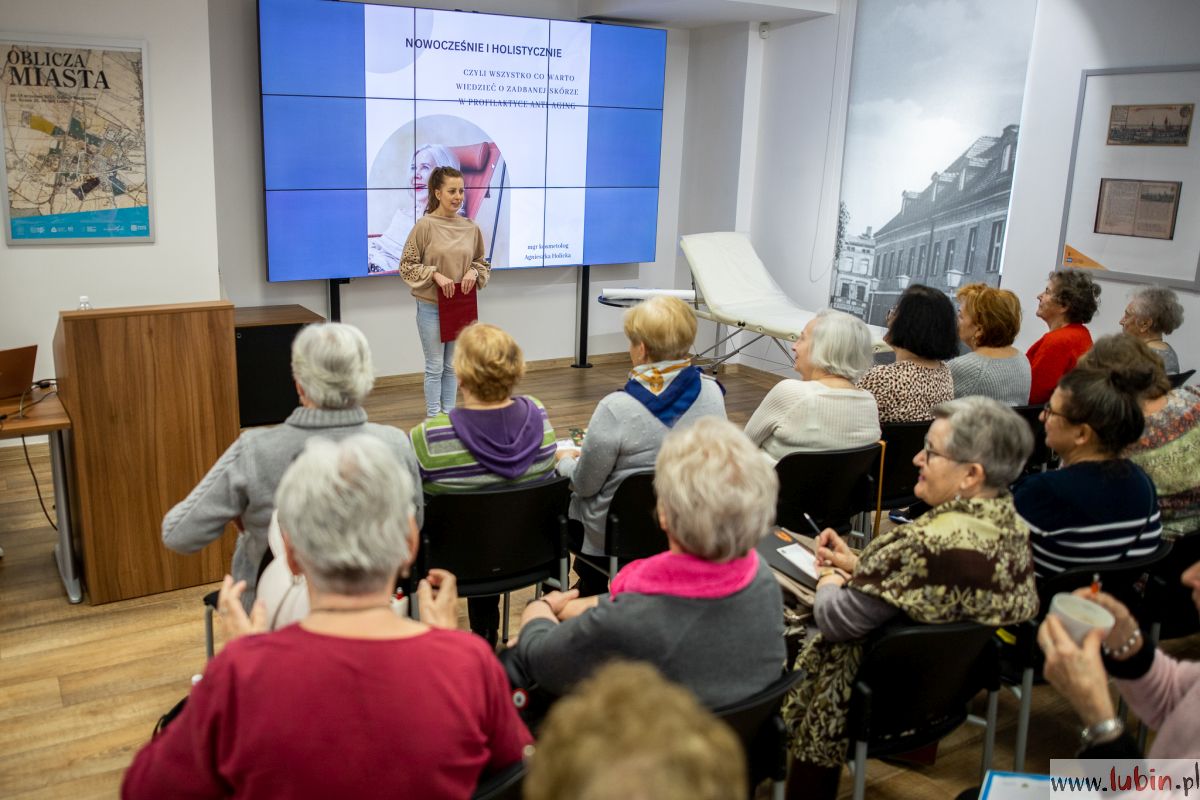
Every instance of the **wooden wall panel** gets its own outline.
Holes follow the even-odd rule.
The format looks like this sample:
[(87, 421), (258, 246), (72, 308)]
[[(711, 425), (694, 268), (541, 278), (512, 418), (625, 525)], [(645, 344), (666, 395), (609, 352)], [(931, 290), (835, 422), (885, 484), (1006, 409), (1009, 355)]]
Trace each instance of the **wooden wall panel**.
[(231, 527), (219, 543), (189, 557), (169, 552), (161, 542), (161, 520), (170, 506), (184, 498), (238, 434), (232, 303), (210, 303), (62, 312), (54, 349), (61, 396), (72, 420), (73, 494), (88, 595), (92, 603), (110, 602), (219, 580), (228, 568), (235, 540)]

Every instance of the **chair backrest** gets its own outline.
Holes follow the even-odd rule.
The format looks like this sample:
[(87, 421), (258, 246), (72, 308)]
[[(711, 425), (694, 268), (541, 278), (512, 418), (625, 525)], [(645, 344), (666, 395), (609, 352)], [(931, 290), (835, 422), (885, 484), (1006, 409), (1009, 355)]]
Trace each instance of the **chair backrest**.
[(526, 773), (526, 767), (524, 761), (518, 761), (497, 773), (481, 780), (470, 800), (520, 800), (522, 793), (522, 786)]
[(1045, 426), (1041, 416), (1044, 404), (1034, 404), (1030, 405), (1014, 406), (1013, 410), (1019, 414), (1029, 425), (1034, 438), (1034, 445), (1031, 454), (1022, 472), (1039, 471), (1050, 464), (1054, 457), (1053, 451), (1047, 446), (1045, 439)]
[(778, 525), (793, 531), (807, 534), (811, 532), (803, 514), (808, 513), (820, 528), (831, 527), (841, 531), (847, 530), (851, 516), (857, 511), (875, 504), (878, 471), (882, 445), (876, 442), (863, 447), (835, 451), (791, 453), (776, 463), (776, 471), (780, 482), (776, 521)]
[(614, 556), (623, 561), (640, 559), (666, 551), (668, 547), (666, 536), (657, 523), (656, 496), (653, 485), (654, 471), (650, 470), (635, 473), (625, 477), (617, 487), (608, 511), (606, 525), (605, 555)]
[(1104, 591), (1120, 600), (1143, 626), (1147, 626), (1170, 611), (1164, 607), (1164, 585), (1162, 579), (1155, 576), (1156, 572), (1167, 563), (1173, 547), (1172, 541), (1163, 539), (1153, 553), (1139, 558), (1097, 564), (1070, 570), (1039, 580), (1037, 587), (1041, 606), (1039, 616), (1044, 617), (1053, 596), (1061, 592), (1069, 592), (1091, 584), (1094, 576), (1099, 575)]
[(924, 440), (933, 421), (886, 423), (881, 425), (881, 437), (886, 444), (881, 483), (882, 502), (885, 508), (908, 504), (916, 500), (913, 490), (917, 482), (918, 469), (912, 462), (917, 452), (924, 448)]
[(1172, 548), (1168, 556), (1154, 566), (1151, 571), (1162, 583), (1164, 611), (1160, 640), (1178, 638), (1200, 632), (1200, 611), (1195, 606), (1190, 589), (1181, 584), (1180, 579), (1183, 572), (1200, 560), (1200, 532), (1194, 532), (1172, 540)]
[(1171, 384), (1171, 388), (1174, 389), (1184, 385), (1195, 373), (1196, 369), (1192, 369), (1185, 372), (1167, 375)]
[[(461, 587), (473, 581), (492, 582), (523, 575), (538, 567), (555, 564), (566, 555), (566, 523), (570, 494), (568, 478), (554, 479), (495, 490), (441, 494), (428, 497), (422, 534), (422, 569), (444, 568), (455, 574)], [(556, 565), (552, 574), (558, 574)]]
[(770, 773), (776, 769), (776, 758), (781, 757), (786, 772), (786, 731), (779, 713), (784, 697), (804, 676), (804, 671), (789, 671), (764, 689), (739, 702), (713, 709), (713, 713), (724, 721), (736, 734), (744, 749), (751, 784), (755, 785), (766, 777), (775, 777)]
[(867, 741), (870, 755), (904, 752), (938, 740), (966, 720), (968, 703), (981, 689), (996, 690), (999, 685), (998, 660), (995, 627), (966, 622), (939, 624), (915, 624), (907, 619), (874, 632), (866, 642), (851, 697), (848, 729), (852, 751), (854, 740)]

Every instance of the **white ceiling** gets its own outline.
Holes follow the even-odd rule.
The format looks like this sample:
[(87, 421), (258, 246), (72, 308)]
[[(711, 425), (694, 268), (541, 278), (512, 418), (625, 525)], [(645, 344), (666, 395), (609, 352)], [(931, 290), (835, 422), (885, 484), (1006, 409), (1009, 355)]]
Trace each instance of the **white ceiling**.
[(679, 28), (697, 28), (737, 22), (777, 22), (805, 20), (836, 13), (837, 0), (775, 0), (771, 2), (757, 2), (750, 0), (580, 0), (578, 6), (580, 18), (639, 24), (653, 24)]

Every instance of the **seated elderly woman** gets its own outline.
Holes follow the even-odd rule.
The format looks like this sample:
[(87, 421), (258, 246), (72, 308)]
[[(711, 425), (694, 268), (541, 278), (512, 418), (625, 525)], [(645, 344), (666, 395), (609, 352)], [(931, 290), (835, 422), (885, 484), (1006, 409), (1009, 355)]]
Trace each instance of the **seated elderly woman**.
[[(1108, 677), (1116, 678), (1116, 689), (1137, 717), (1158, 732), (1146, 756), (1157, 759), (1176, 758), (1194, 760), (1200, 755), (1200, 663), (1180, 661), (1145, 643), (1139, 624), (1121, 602), (1106, 593), (1093, 594), (1087, 587), (1075, 593), (1110, 610), (1117, 622), (1106, 637), (1099, 628), (1092, 631), (1077, 645), (1057, 618), (1049, 615), (1038, 631), (1038, 641), (1045, 655), (1044, 674), (1047, 680), (1067, 698), (1084, 723), (1079, 758), (1112, 760), (1142, 758), (1136, 744), (1124, 731), (1123, 719), (1115, 714)], [(1182, 573), (1181, 583), (1191, 591), (1191, 600), (1200, 612), (1200, 561)]]
[(783, 712), (791, 734), (791, 747), (795, 760), (788, 784), (788, 797), (835, 797), (841, 768), (847, 753), (846, 723), (847, 703), (866, 635), (901, 613), (922, 624), (969, 620), (988, 625), (1005, 625), (1033, 618), (1038, 606), (1026, 526), (1016, 513), (1006, 486), (1019, 474), (1034, 445), (1029, 426), (1015, 411), (995, 400), (978, 396), (954, 400), (938, 406), (923, 449), (913, 460), (920, 470), (915, 494), (932, 507), (927, 513), (872, 540), (857, 556), (833, 530), (827, 529), (818, 536), (817, 560), (822, 566), (813, 611), (818, 631), (810, 636), (795, 665), (807, 675), (785, 701)]
[[(651, 469), (664, 437), (673, 428), (686, 426), (705, 416), (726, 417), (722, 387), (690, 364), (689, 353), (696, 337), (697, 321), (691, 309), (678, 298), (657, 296), (625, 311), (624, 323), (633, 369), (623, 390), (604, 396), (591, 416), (582, 450), (560, 450), (556, 456), (558, 473), (571, 479), (573, 490), (570, 510), (572, 551), (595, 556), (604, 552), (607, 513), (618, 484), (630, 474)], [(588, 596), (607, 592), (608, 575), (581, 559), (574, 560), (581, 595)]]
[(400, 429), (368, 422), (362, 403), (374, 384), (371, 354), (366, 339), (358, 329), (346, 324), (329, 323), (306, 326), (292, 344), (291, 367), (301, 405), (279, 427), (247, 429), (226, 451), (190, 494), (169, 511), (162, 522), (162, 539), (168, 548), (183, 553), (194, 553), (219, 538), (231, 520), (241, 530), (230, 570), (235, 580), (248, 584), (243, 599), (248, 609), (253, 602), (260, 563), (268, 547), (268, 528), (275, 505), (275, 490), (284, 471), (313, 435), (337, 440), (362, 432), (382, 440), (412, 478), (410, 485), (418, 523), (423, 518), (423, 503), (416, 460), (406, 435)]
[(565, 693), (606, 661), (617, 659), (648, 661), (667, 678), (688, 688), (707, 706), (716, 707), (749, 697), (780, 676), (785, 656), (782, 595), (770, 569), (754, 548), (773, 522), (778, 482), (774, 470), (736, 426), (722, 419), (706, 418), (666, 436), (654, 467), (659, 521), (668, 538), (669, 551), (630, 563), (617, 574), (607, 595), (572, 600), (574, 593), (553, 592), (525, 607), (518, 643), (505, 654), (510, 678), (516, 686), (539, 686), (555, 696)]
[(385, 442), (362, 434), (337, 443), (314, 437), (285, 473), (278, 488), (278, 516), (290, 569), (306, 576), (311, 609), (304, 621), (272, 633), (237, 636), (261, 630), (261, 605), (248, 620), (237, 597), (245, 584), (226, 577), (219, 608), (234, 638), (208, 666), (180, 715), (136, 756), (124, 779), (123, 798), (275, 797), (434, 798), (453, 800), (469, 797), (483, 772), (501, 769), (519, 760), (532, 739), (513, 708), (503, 669), (480, 638), (453, 630), (457, 603), (453, 575), (439, 573), (420, 583), (424, 623), (395, 614), (389, 605), (397, 574), (411, 565), (418, 539), (411, 481)]
[(1188, 386), (1172, 389), (1158, 354), (1142, 340), (1119, 334), (1099, 338), (1080, 364), (1121, 372), (1142, 368), (1150, 369), (1152, 378), (1138, 400), (1146, 423), (1139, 439), (1124, 449), (1123, 455), (1142, 468), (1154, 483), (1159, 498), (1164, 539), (1200, 532), (1200, 389)]
[[(476, 322), (465, 328), (459, 335), (453, 361), (462, 395), (462, 405), (426, 420), (412, 430), (411, 436), (425, 492), (433, 494), (517, 485), (554, 476), (556, 444), (554, 430), (541, 403), (535, 397), (511, 395), (526, 370), (522, 351), (510, 334), (495, 326)], [(471, 629), (495, 645), (500, 622), (497, 598), (493, 597), (468, 598), (468, 613)]]
[(1079, 358), (1092, 346), (1092, 336), (1084, 324), (1091, 321), (1098, 308), (1098, 300), (1101, 290), (1087, 273), (1081, 270), (1063, 270), (1050, 273), (1044, 291), (1038, 295), (1036, 315), (1047, 324), (1049, 331), (1030, 347), (1026, 353), (1031, 365), (1031, 385), (1028, 404), (1044, 404), (1048, 401), (1061, 377), (1073, 369)]
[(614, 662), (603, 667), (568, 696), (554, 705), (542, 727), (523, 787), (525, 800), (729, 800), (745, 796), (747, 782), (744, 749), (731, 729), (698, 703), (690, 692), (665, 680), (649, 663)]
[(973, 283), (959, 288), (958, 336), (971, 352), (948, 361), (953, 378), (955, 397), (980, 395), (994, 398), (1009, 405), (1025, 405), (1028, 400), (1031, 378), (1029, 361), (1021, 351), (1012, 346), (1021, 325), (1021, 309), (1019, 299), (1012, 291), (993, 288), (981, 283)]
[(1123, 332), (1144, 341), (1161, 360), (1167, 375), (1180, 373), (1179, 357), (1169, 343), (1164, 342), (1164, 336), (1172, 333), (1183, 324), (1184, 311), (1174, 291), (1163, 287), (1145, 287), (1133, 294), (1119, 323)]
[(1080, 365), (1063, 377), (1042, 412), (1046, 445), (1061, 457), (1062, 468), (1028, 475), (1013, 487), (1015, 507), (1029, 525), (1037, 576), (1043, 577), (1101, 562), (1112, 562), (1149, 555), (1157, 548), (1162, 534), (1161, 518), (1155, 485), (1141, 468), (1120, 454), (1140, 438), (1145, 423), (1138, 398), (1152, 385), (1154, 373), (1148, 364), (1138, 364), (1104, 370), (1093, 365)]
[(883, 339), (896, 353), (896, 362), (874, 366), (859, 379), (858, 386), (872, 393), (877, 401), (880, 423), (931, 420), (933, 407), (954, 397), (953, 376), (945, 361), (957, 354), (958, 337), (953, 304), (941, 291), (915, 283), (904, 292), (889, 319), (888, 330)]
[(871, 333), (863, 321), (843, 312), (827, 309), (820, 312), (805, 327), (792, 347), (795, 358), (794, 366), (802, 380), (784, 379), (770, 390), (745, 426), (746, 435), (776, 461), (789, 453), (856, 448), (876, 442), (881, 437), (875, 397), (853, 384), (872, 364)]

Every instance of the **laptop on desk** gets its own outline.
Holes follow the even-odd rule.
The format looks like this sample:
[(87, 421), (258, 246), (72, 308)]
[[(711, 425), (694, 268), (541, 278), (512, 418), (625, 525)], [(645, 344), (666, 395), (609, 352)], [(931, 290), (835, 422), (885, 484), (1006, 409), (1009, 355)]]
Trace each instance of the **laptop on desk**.
[(0, 350), (0, 400), (18, 400), (32, 386), (37, 350), (36, 344), (25, 347), (4, 350)]

